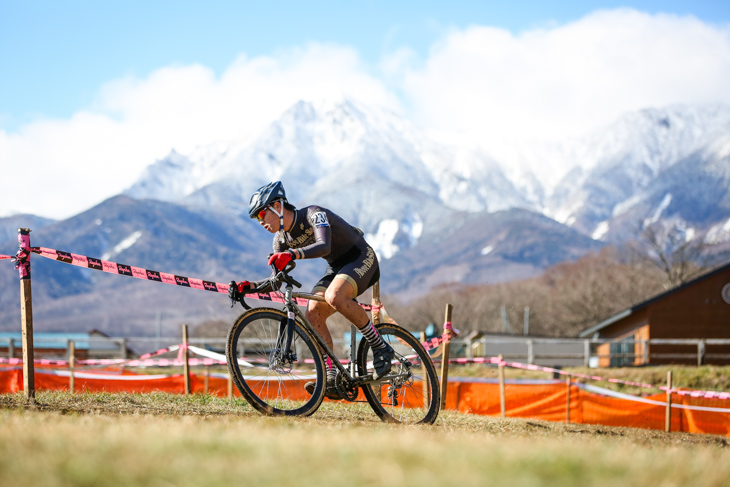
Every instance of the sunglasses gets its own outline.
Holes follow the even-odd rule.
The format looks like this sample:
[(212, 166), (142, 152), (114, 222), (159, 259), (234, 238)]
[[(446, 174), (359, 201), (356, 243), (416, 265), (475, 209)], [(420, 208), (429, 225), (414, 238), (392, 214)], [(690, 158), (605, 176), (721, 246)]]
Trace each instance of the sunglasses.
[(268, 209), (268, 207), (266, 207), (259, 212), (256, 217), (259, 222), (263, 220)]

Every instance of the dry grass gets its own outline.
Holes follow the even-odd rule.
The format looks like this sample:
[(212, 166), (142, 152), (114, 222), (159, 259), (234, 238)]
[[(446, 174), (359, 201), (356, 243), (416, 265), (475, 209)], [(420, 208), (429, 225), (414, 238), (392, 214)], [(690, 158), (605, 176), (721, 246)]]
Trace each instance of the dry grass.
[(36, 406), (26, 405), (21, 394), (0, 395), (0, 485), (25, 486), (162, 486), (246, 484), (259, 486), (344, 484), (350, 486), (381, 485), (454, 485), (465, 486), (490, 484), (567, 486), (598, 485), (730, 485), (730, 451), (726, 437), (555, 423), (465, 415), (453, 412), (443, 413), (433, 427), (411, 427), (382, 424), (366, 405), (326, 404), (312, 417), (301, 419), (266, 418), (255, 413), (245, 402), (200, 395), (188, 396), (164, 394), (96, 394), (38, 393)]

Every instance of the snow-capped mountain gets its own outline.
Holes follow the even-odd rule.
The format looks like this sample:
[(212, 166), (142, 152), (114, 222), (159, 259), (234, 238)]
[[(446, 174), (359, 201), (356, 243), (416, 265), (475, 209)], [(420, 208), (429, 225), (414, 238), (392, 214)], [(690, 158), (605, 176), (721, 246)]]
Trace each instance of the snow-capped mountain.
[(652, 189), (665, 172), (678, 163), (730, 133), (730, 108), (723, 106), (675, 106), (663, 109), (649, 109), (627, 114), (611, 126), (573, 143), (570, 152), (573, 159), (572, 169), (560, 182), (545, 201), (545, 213), (554, 218), (598, 239), (612, 240), (611, 221), (636, 204)]
[[(536, 210), (596, 240), (618, 242), (626, 239), (627, 217), (634, 226), (661, 210), (664, 194), (654, 203), (656, 183), (677, 173), (669, 170), (690, 156), (696, 163), (717, 159), (710, 147), (730, 132), (730, 106), (675, 106), (629, 113), (610, 126), (582, 138), (558, 144), (527, 143), (509, 148), (479, 149), (438, 144), (407, 121), (393, 113), (349, 100), (334, 102), (298, 102), (254, 141), (205, 146), (185, 157), (174, 152), (149, 167), (139, 181), (126, 192), (129, 196), (175, 201), (194, 206), (242, 208), (255, 188), (272, 180), (282, 180), (294, 203), (329, 205), (368, 234), (382, 257), (389, 257), (449, 228), (443, 223), (454, 210), (470, 213), (491, 212), (513, 208)], [(725, 223), (726, 216), (720, 210), (711, 226)], [(684, 192), (702, 192), (701, 188), (687, 187)]]
[[(478, 148), (440, 144), (394, 113), (347, 100), (334, 102), (298, 102), (255, 139), (217, 142), (184, 155), (174, 152), (150, 165), (127, 192), (62, 222), (41, 221), (30, 215), (0, 219), (0, 237), (5, 234), (5, 253), (14, 252), (17, 227), (32, 227), (32, 243), (160, 271), (226, 282), (232, 279), (259, 279), (268, 274), (265, 256), (271, 247), (271, 237), (247, 216), (248, 197), (260, 186), (274, 180), (283, 180), (290, 200), (299, 207), (314, 203), (328, 207), (362, 229), (381, 259), (381, 288), (386, 293), (419, 294), (447, 282), (478, 283), (504, 281), (532, 276), (561, 261), (575, 259), (608, 243), (620, 243), (635, 238), (638, 225), (656, 223), (682, 228), (687, 236), (730, 247), (730, 108), (680, 106), (629, 113), (611, 126), (580, 139), (560, 144), (525, 144), (508, 147)], [(108, 275), (34, 258), (34, 272), (44, 275), (34, 290), (41, 297), (33, 313), (52, 321), (57, 329), (97, 329), (118, 335), (128, 330), (145, 331), (160, 308), (171, 319), (192, 324), (214, 317), (230, 318), (224, 295), (191, 296), (190, 291)], [(0, 276), (0, 329), (16, 326), (18, 289), (12, 272)], [(296, 275), (306, 286), (314, 283), (323, 270), (322, 260), (302, 261)]]

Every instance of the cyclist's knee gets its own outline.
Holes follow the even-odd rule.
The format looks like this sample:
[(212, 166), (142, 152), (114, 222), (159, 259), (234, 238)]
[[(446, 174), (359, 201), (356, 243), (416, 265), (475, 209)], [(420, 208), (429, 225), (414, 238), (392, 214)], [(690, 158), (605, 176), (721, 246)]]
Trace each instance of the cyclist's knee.
[(346, 293), (342, 292), (341, 288), (339, 289), (331, 287), (325, 292), (325, 300), (330, 306), (336, 310), (344, 306), (346, 300), (348, 300)]

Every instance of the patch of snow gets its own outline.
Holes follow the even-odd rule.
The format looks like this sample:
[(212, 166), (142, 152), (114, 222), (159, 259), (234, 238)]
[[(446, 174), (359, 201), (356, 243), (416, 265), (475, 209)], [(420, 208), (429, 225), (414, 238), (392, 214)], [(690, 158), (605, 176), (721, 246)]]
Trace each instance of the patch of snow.
[(408, 237), (410, 247), (415, 246), (422, 234), (424, 225), (422, 220), (419, 215), (414, 213), (415, 214), (410, 215), (410, 218), (402, 224), (402, 230)]
[(722, 222), (715, 225), (710, 228), (705, 237), (705, 242), (712, 244), (716, 244), (728, 241), (730, 241), (730, 218), (723, 223)]
[(671, 203), (672, 197), (671, 193), (667, 193), (660, 204), (657, 208), (652, 217), (645, 220), (644, 223), (645, 226), (648, 226), (657, 222), (661, 216), (664, 211), (669, 205)]
[(625, 213), (642, 200), (642, 195), (635, 195), (618, 204), (614, 206), (612, 213), (612, 217), (617, 217)]
[(591, 236), (594, 240), (601, 240), (608, 232), (610, 226), (608, 221), (601, 221), (597, 226), (593, 232)]
[(120, 242), (110, 251), (103, 254), (101, 258), (103, 260), (109, 260), (109, 259), (134, 245), (139, 239), (142, 235), (142, 231), (136, 231), (130, 235), (126, 238)]
[(393, 242), (398, 232), (399, 224), (397, 220), (391, 219), (387, 219), (380, 222), (375, 234), (367, 234), (365, 238), (375, 251), (379, 259), (388, 259), (397, 253), (400, 249), (398, 245)]

